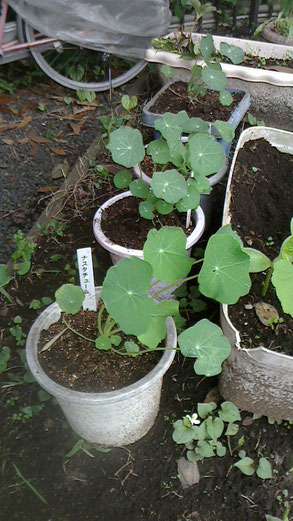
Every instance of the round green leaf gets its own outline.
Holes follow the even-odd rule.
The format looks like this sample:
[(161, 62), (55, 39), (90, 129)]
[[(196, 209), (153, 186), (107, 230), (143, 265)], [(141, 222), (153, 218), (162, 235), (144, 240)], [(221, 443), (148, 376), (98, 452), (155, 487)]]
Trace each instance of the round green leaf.
[(183, 420), (177, 420), (173, 425), (173, 429), (174, 429), (172, 437), (176, 444), (185, 444), (191, 442), (194, 438), (194, 429), (193, 425), (187, 426), (184, 424)]
[(147, 153), (151, 156), (154, 163), (161, 164), (166, 164), (170, 161), (170, 157), (169, 148), (167, 142), (160, 140), (155, 140), (150, 143), (147, 148)]
[(238, 468), (242, 473), (249, 476), (253, 475), (255, 471), (253, 458), (245, 457), (244, 458), (234, 464), (234, 466)]
[(262, 479), (268, 479), (272, 478), (272, 470), (270, 462), (265, 458), (260, 458), (258, 466), (256, 472), (257, 476)]
[(148, 220), (152, 220), (154, 217), (154, 212), (153, 214), (154, 207), (153, 203), (152, 203), (148, 201), (144, 201), (139, 203), (139, 215), (143, 218), (147, 219)]
[(164, 227), (159, 230), (152, 229), (148, 234), (143, 250), (144, 259), (152, 265), (154, 277), (164, 282), (174, 282), (188, 274), (194, 261), (190, 259), (186, 250), (186, 236), (181, 228), (173, 227)]
[(108, 148), (112, 155), (113, 161), (127, 168), (131, 168), (138, 164), (143, 160), (145, 153), (142, 136), (138, 129), (134, 129), (126, 126), (125, 127), (121, 127), (110, 134), (109, 143), (106, 148)]
[(5, 264), (0, 264), (0, 287), (6, 285), (11, 279), (7, 273), (7, 265)]
[(221, 404), (221, 409), (218, 414), (221, 419), (225, 422), (232, 423), (230, 422), (240, 421), (241, 417), (238, 409), (232, 402), (226, 401)]
[(243, 62), (244, 58), (244, 53), (242, 49), (241, 48), (234, 45), (229, 45), (229, 44), (225, 42), (221, 42), (220, 47), (220, 53), (224, 56), (229, 58), (234, 65), (240, 64)]
[(155, 303), (147, 294), (152, 278), (152, 268), (150, 264), (135, 257), (131, 258), (125, 258), (109, 269), (104, 280), (101, 296), (108, 311), (126, 334), (131, 334), (138, 335), (146, 331), (153, 315), (155, 311)]
[(206, 176), (216, 173), (222, 168), (225, 158), (224, 148), (217, 142), (213, 136), (206, 134), (195, 134), (189, 138), (189, 162), (192, 170), (197, 174), (197, 172)]
[(229, 142), (233, 140), (235, 134), (234, 129), (232, 125), (226, 122), (225, 122), (217, 120), (214, 122), (214, 126), (220, 136), (224, 141)]
[(78, 286), (71, 284), (63, 284), (55, 293), (55, 298), (57, 303), (62, 311), (68, 314), (75, 314), (79, 312), (81, 308), (85, 295), (82, 289)]
[(156, 204), (156, 210), (162, 215), (166, 215), (170, 214), (173, 210), (174, 209), (173, 205), (162, 200), (158, 200)]
[(144, 199), (147, 197), (150, 191), (148, 186), (146, 184), (145, 185), (141, 179), (136, 179), (129, 184), (129, 188), (133, 196)]
[(110, 338), (105, 336), (106, 335), (100, 335), (95, 341), (95, 345), (96, 349), (107, 351), (111, 349), (111, 342)]
[(219, 95), (219, 99), (220, 103), (224, 106), (229, 106), (232, 104), (233, 100), (233, 98), (230, 92), (224, 89), (220, 91)]
[(170, 170), (167, 170), (163, 172), (154, 173), (151, 183), (151, 187), (155, 196), (166, 201), (167, 202), (172, 204), (176, 203), (183, 197), (187, 194), (187, 189), (186, 185), (185, 180), (181, 174), (174, 169)]
[(221, 372), (221, 366), (224, 360), (228, 358), (231, 350), (230, 344), (220, 328), (206, 319), (202, 319), (198, 323), (181, 333), (178, 338), (178, 342), (182, 355), (187, 357), (198, 358), (194, 365), (194, 369), (197, 374), (208, 376), (213, 376)]
[(182, 132), (182, 127), (183, 121), (189, 119), (186, 112), (184, 117), (183, 113), (173, 114), (166, 112), (163, 117), (156, 120), (155, 123), (155, 129), (160, 132), (167, 141), (172, 140), (179, 140), (181, 136)]
[(214, 44), (212, 36), (209, 33), (209, 35), (202, 37), (200, 41), (200, 49), (202, 56), (205, 61), (208, 61), (210, 58), (215, 49), (214, 46)]
[(115, 187), (119, 189), (127, 188), (132, 179), (130, 172), (126, 171), (121, 171), (115, 175), (113, 180), (114, 182)]
[(134, 357), (139, 353), (139, 347), (135, 342), (131, 341), (127, 341), (123, 343), (125, 344), (124, 345), (125, 349), (128, 354)]
[(264, 271), (268, 269), (272, 264), (269, 258), (261, 252), (252, 248), (243, 248), (243, 251), (249, 255), (250, 261), (250, 267), (249, 269), (250, 273), (256, 273)]
[(181, 199), (180, 200), (176, 205), (177, 210), (180, 212), (185, 212), (188, 210), (197, 208), (200, 202), (200, 193), (198, 192), (197, 185), (196, 181), (192, 178), (191, 178), (186, 181), (187, 192), (186, 196)]
[(201, 418), (204, 419), (214, 410), (217, 408), (215, 407), (217, 407), (215, 402), (212, 402), (208, 403), (198, 403), (198, 413)]
[(213, 418), (209, 416), (206, 421), (206, 426), (208, 435), (209, 435), (212, 440), (217, 440), (221, 435), (222, 434), (224, 429), (224, 425), (223, 421), (219, 418)]
[(200, 271), (198, 280), (201, 293), (222, 303), (233, 304), (237, 302), (241, 296), (246, 295), (249, 291), (251, 284), (249, 273), (250, 263), (248, 255), (242, 251), (242, 246), (237, 238), (230, 234), (216, 233), (209, 240), (206, 248), (204, 262)]
[(275, 287), (277, 295), (280, 301), (282, 308), (284, 312), (290, 314), (293, 318), (293, 297), (292, 299), (293, 291), (293, 265), (288, 259), (282, 259), (274, 262), (273, 266), (272, 283)]
[(215, 91), (222, 91), (227, 85), (227, 78), (224, 72), (220, 70), (216, 70), (215, 68), (210, 66), (207, 66), (203, 68), (201, 78), (204, 83), (205, 84), (211, 89)]

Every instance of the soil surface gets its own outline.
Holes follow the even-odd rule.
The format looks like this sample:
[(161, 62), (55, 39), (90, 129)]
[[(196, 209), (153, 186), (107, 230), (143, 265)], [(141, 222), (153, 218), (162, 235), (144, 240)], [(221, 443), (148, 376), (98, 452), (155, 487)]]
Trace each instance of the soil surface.
[[(184, 453), (184, 446), (178, 446), (172, 441), (173, 421), (197, 410), (197, 402), (221, 400), (217, 392), (217, 378), (210, 379), (195, 375), (192, 362), (178, 355), (164, 378), (160, 410), (153, 428), (143, 439), (132, 445), (105, 453), (84, 444), (76, 445), (78, 438), (69, 427), (55, 400), (46, 395), (31, 378), (25, 363), (23, 350), (26, 336), (34, 320), (44, 308), (43, 296), (53, 299), (55, 290), (64, 282), (78, 282), (76, 266), (76, 248), (92, 246), (96, 284), (100, 285), (110, 262), (108, 254), (93, 239), (92, 220), (97, 207), (115, 193), (111, 175), (101, 175), (96, 168), (102, 156), (93, 157), (89, 168), (80, 168), (81, 178), (73, 186), (58, 194), (62, 210), (56, 213), (57, 222), (65, 225), (60, 236), (53, 230), (41, 233), (31, 260), (31, 269), (26, 276), (15, 275), (11, 282), (5, 286), (11, 301), (1, 294), (0, 321), (0, 344), (10, 348), (10, 358), (6, 356), (7, 369), (1, 355), (1, 416), (3, 420), (0, 425), (1, 481), (0, 489), (1, 521), (108, 521), (115, 518), (121, 521), (222, 521), (235, 518), (241, 521), (265, 521), (266, 514), (282, 519), (287, 502), (291, 503), (293, 494), (292, 422), (268, 422), (268, 418), (253, 419), (251, 414), (242, 410), (238, 434), (233, 437), (222, 436), (222, 442), (227, 448), (226, 457), (207, 458), (199, 463), (200, 482), (184, 490), (178, 475), (177, 461)], [(256, 475), (246, 476), (233, 466), (238, 460), (240, 446), (255, 463), (263, 456), (272, 464), (273, 474), (271, 479), (263, 480)], [(216, 231), (220, 227), (225, 186), (225, 180), (214, 188), (214, 207), (213, 220), (209, 233)], [(46, 161), (48, 143), (37, 145), (39, 151), (27, 165), (27, 170), (36, 178)], [(204, 314), (190, 311), (186, 317), (190, 325), (204, 316), (217, 320), (219, 307), (207, 302), (208, 307)], [(35, 205), (30, 203), (32, 209), (20, 224), (12, 223), (7, 229), (12, 232), (19, 227), (25, 230), (26, 221), (36, 217), (35, 206), (44, 196), (36, 193)], [(9, 172), (6, 176), (7, 187), (4, 193), (16, 198), (18, 186), (12, 181), (9, 186)], [(14, 149), (17, 153), (21, 145), (12, 128), (1, 137), (14, 140)], [(14, 99), (13, 109), (20, 111), (26, 96), (21, 94)], [(30, 200), (29, 196), (13, 207), (6, 208), (6, 212), (17, 210)], [(21, 163), (29, 157), (15, 161), (15, 171), (21, 180)], [(39, 182), (41, 187), (52, 186), (51, 178)], [(197, 246), (204, 247), (209, 234), (205, 234)], [(81, 131), (79, 138), (85, 150), (88, 146)], [(12, 145), (4, 144), (6, 153), (12, 153)], [(9, 250), (1, 250), (6, 263)], [(3, 114), (3, 119), (14, 113), (10, 111)], [(55, 122), (51, 127), (55, 137)], [(37, 93), (33, 98), (34, 102), (39, 99)], [(64, 148), (64, 142), (55, 145)]]
[(232, 94), (233, 100), (232, 104), (229, 107), (221, 105), (219, 101), (219, 94), (214, 91), (207, 90), (207, 94), (203, 97), (198, 96), (196, 99), (189, 99), (187, 88), (189, 84), (179, 81), (171, 84), (159, 97), (151, 108), (151, 112), (157, 114), (162, 114), (166, 112), (176, 113), (185, 110), (189, 117), (197, 117), (209, 122), (213, 122), (217, 120), (228, 121), (232, 111), (243, 98), (243, 94)]
[[(293, 204), (292, 200), (293, 186), (292, 172), (293, 168), (293, 155), (282, 153), (263, 139), (247, 142), (239, 153), (234, 180), (231, 186), (232, 197), (231, 202), (232, 227), (240, 236), (246, 246), (256, 248), (273, 260), (278, 256), (282, 243), (290, 234), (290, 223), (293, 213)], [(242, 333), (243, 346), (247, 348), (262, 345), (266, 347), (293, 356), (293, 319), (287, 314), (283, 312), (272, 284), (270, 284), (266, 295), (262, 297), (262, 290), (265, 279), (264, 273), (259, 273), (252, 276), (253, 285), (249, 295), (241, 298), (237, 304), (229, 307), (229, 315), (235, 325)], [(280, 318), (280, 323), (264, 326), (257, 317), (254, 305), (260, 302), (264, 302), (275, 307)]]

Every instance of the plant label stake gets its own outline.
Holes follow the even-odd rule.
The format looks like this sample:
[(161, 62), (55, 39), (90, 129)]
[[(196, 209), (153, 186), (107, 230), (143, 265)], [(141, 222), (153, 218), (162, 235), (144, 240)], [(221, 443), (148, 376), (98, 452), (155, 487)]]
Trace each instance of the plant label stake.
[(80, 282), (81, 287), (85, 293), (85, 297), (82, 305), (84, 310), (86, 309), (90, 310), (95, 311), (97, 310), (97, 306), (95, 294), (94, 276), (93, 271), (92, 259), (91, 248), (82, 248), (77, 250), (77, 256), (79, 272)]

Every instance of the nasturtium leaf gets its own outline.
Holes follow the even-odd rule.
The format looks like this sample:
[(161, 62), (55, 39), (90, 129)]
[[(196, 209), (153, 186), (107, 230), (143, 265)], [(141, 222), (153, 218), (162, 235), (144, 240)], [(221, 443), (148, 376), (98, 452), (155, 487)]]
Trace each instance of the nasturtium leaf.
[(121, 103), (124, 109), (128, 111), (129, 111), (136, 107), (138, 101), (136, 96), (123, 95), (121, 99)]
[(154, 207), (153, 203), (152, 203), (148, 201), (143, 201), (139, 203), (139, 215), (143, 218), (144, 218), (148, 220), (152, 220), (154, 217), (154, 212), (153, 214)]
[(178, 168), (183, 167), (185, 163), (186, 159), (186, 149), (184, 145), (181, 141), (182, 140), (170, 140), (172, 141), (168, 141), (168, 145), (170, 154), (170, 161)]
[(117, 347), (118, 346), (119, 346), (122, 340), (122, 337), (118, 335), (113, 335), (111, 337), (110, 336), (111, 344)]
[(187, 194), (187, 189), (184, 177), (175, 169), (171, 169), (163, 172), (154, 173), (152, 179), (151, 183), (151, 187), (155, 196), (164, 200), (169, 203), (173, 204), (179, 201), (183, 197)]
[(220, 53), (224, 56), (229, 58), (234, 65), (240, 64), (243, 62), (244, 58), (244, 54), (243, 50), (239, 47), (238, 46), (230, 45), (229, 44), (225, 42), (221, 42), (220, 47)]
[[(182, 127), (179, 120), (178, 114), (173, 114), (166, 112), (163, 117), (156, 120), (155, 123), (155, 130), (159, 131), (162, 135), (167, 141), (172, 140), (179, 140), (181, 136), (182, 132)], [(186, 113), (187, 119), (188, 117)]]
[(293, 236), (291, 236), (287, 238), (283, 243), (280, 250), (280, 258), (290, 260), (288, 261), (293, 262)]
[(248, 255), (242, 251), (242, 247), (237, 237), (231, 234), (221, 233), (217, 233), (209, 239), (205, 252), (204, 262), (200, 271), (198, 280), (201, 293), (222, 303), (229, 304), (233, 304), (237, 302), (241, 296), (246, 295), (249, 291), (251, 284), (249, 273), (250, 263)]
[(113, 181), (116, 188), (120, 189), (128, 187), (132, 179), (132, 175), (127, 171), (121, 171), (115, 175)]
[(254, 462), (250, 457), (244, 457), (244, 458), (235, 463), (234, 466), (238, 468), (242, 473), (249, 476), (253, 475), (255, 471)]
[(104, 335), (100, 335), (95, 341), (95, 345), (96, 349), (107, 351), (111, 349), (111, 345), (112, 345), (110, 338)]
[(174, 429), (172, 437), (176, 444), (185, 444), (191, 442), (194, 438), (194, 426), (190, 425), (191, 426), (186, 426), (183, 421), (184, 420), (177, 420), (173, 425), (173, 429)]
[(139, 353), (139, 345), (132, 341), (127, 341), (123, 343), (125, 344), (124, 345), (125, 349), (128, 354), (134, 357)]
[(165, 338), (166, 332), (166, 316), (179, 316), (179, 305), (178, 301), (174, 300), (168, 300), (166, 301), (162, 301), (156, 304), (155, 311), (148, 328), (147, 331), (138, 337), (139, 341), (150, 349), (156, 348), (159, 343)]
[(188, 274), (194, 261), (190, 259), (186, 250), (186, 236), (181, 228), (173, 227), (164, 227), (159, 230), (152, 229), (148, 234), (143, 250), (144, 259), (152, 265), (154, 277), (164, 282), (174, 282)]
[(225, 422), (232, 423), (230, 422), (240, 421), (241, 417), (238, 409), (232, 402), (226, 401), (221, 404), (221, 410), (219, 411), (218, 416)]
[(269, 258), (261, 252), (253, 248), (246, 248), (246, 247), (242, 250), (249, 255), (250, 261), (250, 267), (249, 269), (250, 273), (256, 273), (264, 271), (269, 268), (272, 264)]
[(204, 175), (197, 172), (194, 178), (192, 179), (195, 181), (193, 181), (197, 189), (197, 191), (201, 194), (210, 194), (212, 189), (210, 185), (209, 178)]
[(108, 311), (126, 334), (131, 334), (138, 335), (142, 333), (147, 329), (155, 310), (155, 304), (153, 300), (149, 298), (147, 292), (151, 282), (152, 276), (152, 268), (150, 264), (135, 257), (122, 259), (114, 266), (109, 269), (104, 280), (101, 296)]
[(272, 470), (270, 462), (265, 458), (260, 458), (258, 466), (256, 470), (256, 473), (259, 478), (264, 479), (268, 479), (272, 478)]
[(231, 349), (230, 343), (223, 334), (221, 328), (206, 319), (203, 319), (183, 332), (178, 337), (178, 342), (182, 355), (188, 357), (197, 358), (194, 367), (196, 374), (203, 374), (206, 376), (213, 376), (221, 372), (221, 366), (224, 360), (229, 356)]
[(108, 146), (106, 146), (110, 151), (112, 155), (113, 161), (127, 168), (133, 167), (141, 162), (145, 155), (145, 149), (143, 143), (142, 136), (138, 129), (134, 129), (125, 125), (114, 131), (110, 134)]
[(167, 202), (162, 200), (158, 200), (155, 206), (157, 211), (162, 215), (166, 215), (170, 214), (173, 210), (174, 209), (173, 204), (167, 203)]
[(133, 196), (144, 199), (146, 198), (150, 191), (148, 186), (140, 179), (136, 179), (129, 184), (129, 189), (131, 192)]
[(194, 134), (189, 139), (189, 161), (191, 168), (195, 173), (195, 177), (197, 173), (203, 174), (206, 176), (216, 173), (222, 168), (225, 158), (224, 148), (216, 141), (214, 137), (207, 134)]
[(233, 98), (231, 94), (228, 90), (224, 90), (224, 89), (219, 92), (219, 99), (220, 103), (224, 106), (229, 106), (232, 104), (233, 100)]
[(292, 216), (290, 223), (290, 232), (292, 236), (293, 234), (293, 218)]
[(154, 163), (161, 164), (167, 164), (170, 160), (170, 155), (169, 148), (167, 142), (159, 139), (155, 140), (148, 144), (147, 150), (147, 154), (151, 156)]
[(293, 291), (293, 265), (289, 260), (285, 259), (280, 259), (282, 260), (275, 261), (273, 265), (272, 283), (274, 286), (284, 312), (290, 314), (293, 318), (293, 297), (292, 299)]
[(187, 133), (189, 134), (193, 132), (208, 132), (209, 128), (209, 127), (208, 123), (199, 118), (196, 118), (192, 117), (185, 123), (183, 129), (183, 133)]
[(206, 421), (206, 424), (207, 432), (209, 436), (212, 440), (216, 440), (220, 437), (223, 432), (224, 428), (224, 422), (219, 418), (213, 418), (209, 416)]
[(7, 265), (5, 264), (0, 264), (0, 287), (6, 285), (11, 279), (11, 278), (7, 273)]
[(207, 62), (210, 58), (215, 49), (214, 46), (213, 38), (209, 33), (209, 35), (202, 37), (200, 41), (200, 49), (203, 59)]
[(202, 69), (202, 73), (201, 78), (204, 83), (211, 89), (219, 92), (223, 90), (227, 85), (227, 78), (225, 74), (222, 70), (217, 70), (213, 67), (207, 66)]
[(181, 199), (180, 200), (177, 204), (176, 207), (179, 212), (185, 212), (188, 210), (197, 208), (200, 202), (200, 193), (198, 192), (197, 185), (196, 181), (192, 178), (191, 178), (186, 181), (187, 192), (186, 196)]
[(198, 403), (198, 407), (197, 408), (199, 416), (203, 419), (205, 419), (212, 411), (216, 409), (216, 407), (217, 407), (215, 402), (212, 402), (208, 403)]
[(55, 298), (57, 303), (62, 311), (68, 314), (75, 314), (79, 312), (81, 308), (82, 303), (84, 299), (85, 295), (82, 289), (78, 286), (71, 284), (63, 284), (55, 293)]
[(235, 133), (234, 129), (232, 125), (226, 122), (225, 122), (217, 120), (214, 122), (214, 126), (220, 136), (224, 141), (229, 142), (233, 140)]
[(167, 78), (173, 78), (174, 74), (174, 70), (171, 66), (165, 65), (163, 65), (160, 69), (161, 73)]
[(30, 265), (31, 267), (30, 261), (25, 261), (23, 262), (14, 264), (14, 269), (17, 270), (18, 274), (21, 275), (21, 276), (27, 274), (30, 269)]

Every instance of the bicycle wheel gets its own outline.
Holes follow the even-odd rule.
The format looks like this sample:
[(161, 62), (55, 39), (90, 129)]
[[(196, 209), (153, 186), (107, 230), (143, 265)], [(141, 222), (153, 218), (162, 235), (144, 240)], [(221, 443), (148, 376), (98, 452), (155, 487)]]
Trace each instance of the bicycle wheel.
[[(55, 44), (31, 48), (30, 51), (35, 61), (45, 74), (58, 83), (70, 89), (76, 90), (80, 88), (96, 92), (109, 90), (111, 85), (113, 89), (126, 83), (132, 79), (143, 70), (146, 65), (145, 60), (132, 60), (77, 46), (58, 40)], [(45, 37), (27, 23), (23, 21), (22, 30), (25, 41), (31, 43), (39, 40)]]

